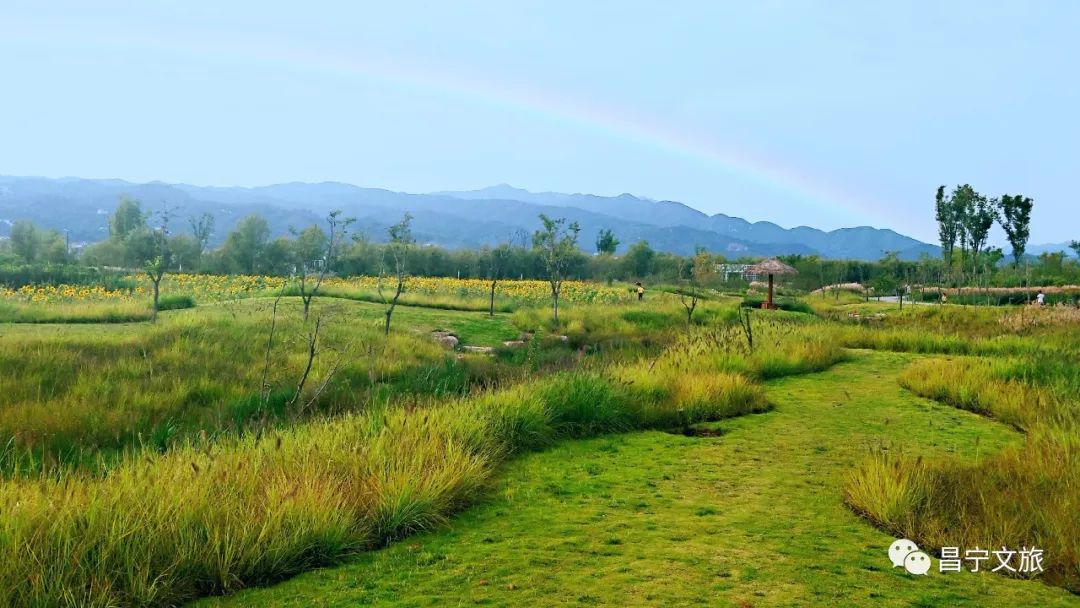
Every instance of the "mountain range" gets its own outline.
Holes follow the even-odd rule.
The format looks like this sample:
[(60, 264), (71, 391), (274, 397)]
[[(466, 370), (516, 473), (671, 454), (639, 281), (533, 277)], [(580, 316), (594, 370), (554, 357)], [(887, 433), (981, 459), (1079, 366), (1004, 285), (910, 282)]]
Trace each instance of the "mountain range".
[(587, 194), (535, 193), (502, 184), (478, 190), (411, 194), (334, 182), (281, 184), (259, 187), (207, 187), (158, 182), (136, 183), (113, 179), (49, 178), (0, 176), (0, 235), (5, 235), (14, 220), (29, 219), (42, 226), (69, 232), (72, 242), (95, 242), (107, 237), (108, 217), (122, 195), (141, 200), (144, 210), (172, 209), (181, 219), (209, 212), (216, 218), (213, 243), (219, 243), (240, 218), (253, 213), (266, 217), (274, 236), (287, 234), (290, 228), (322, 223), (329, 210), (338, 209), (357, 220), (352, 229), (378, 241), (406, 211), (414, 215), (413, 232), (418, 242), (456, 248), (492, 245), (502, 241), (524, 241), (538, 227), (538, 214), (566, 218), (581, 225), (581, 248), (591, 250), (594, 237), (602, 229), (613, 230), (623, 251), (631, 244), (644, 239), (656, 250), (689, 255), (699, 246), (728, 257), (791, 254), (816, 254), (824, 257), (877, 260), (887, 251), (898, 251), (903, 259), (915, 259), (921, 254), (938, 255), (939, 248), (887, 229), (862, 226), (826, 231), (804, 226), (787, 229), (770, 222), (753, 222), (723, 214), (708, 215), (676, 201), (657, 201), (626, 194), (610, 197)]

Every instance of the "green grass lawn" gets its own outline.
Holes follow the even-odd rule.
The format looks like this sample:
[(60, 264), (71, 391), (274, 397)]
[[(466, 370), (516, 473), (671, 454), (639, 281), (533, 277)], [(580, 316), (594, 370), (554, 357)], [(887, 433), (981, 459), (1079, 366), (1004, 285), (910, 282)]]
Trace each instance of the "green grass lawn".
[(912, 357), (900, 354), (859, 352), (854, 360), (821, 373), (769, 382), (768, 395), (776, 410), (717, 423), (721, 437), (691, 438), (654, 431), (565, 442), (547, 451), (524, 456), (505, 466), (484, 502), (459, 514), (446, 529), (410, 538), (378, 551), (362, 554), (344, 566), (307, 573), (276, 586), (203, 601), (202, 606), (438, 606), (461, 605), (958, 606), (1080, 606), (1080, 597), (1040, 583), (966, 572), (915, 577), (891, 568), (886, 552), (893, 538), (856, 516), (841, 503), (844, 475), (874, 446), (932, 457), (949, 453), (974, 460), (1022, 437), (1002, 425), (960, 410), (915, 397), (898, 386), (895, 378)]

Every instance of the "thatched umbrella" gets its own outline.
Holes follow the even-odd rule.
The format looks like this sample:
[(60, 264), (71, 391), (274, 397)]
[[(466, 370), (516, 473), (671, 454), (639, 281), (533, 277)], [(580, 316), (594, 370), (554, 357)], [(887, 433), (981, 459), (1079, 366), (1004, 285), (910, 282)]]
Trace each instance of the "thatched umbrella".
[(792, 267), (779, 261), (778, 259), (772, 258), (751, 266), (746, 269), (746, 274), (760, 275), (764, 274), (768, 276), (768, 297), (763, 307), (767, 309), (774, 309), (774, 275), (794, 275), (798, 272)]

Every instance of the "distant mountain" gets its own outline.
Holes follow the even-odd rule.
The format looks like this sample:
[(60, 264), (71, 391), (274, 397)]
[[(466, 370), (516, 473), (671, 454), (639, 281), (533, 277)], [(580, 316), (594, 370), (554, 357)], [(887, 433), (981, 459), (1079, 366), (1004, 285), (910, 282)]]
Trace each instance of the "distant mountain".
[(1075, 257), (1075, 253), (1070, 247), (1068, 242), (1064, 242), (1060, 243), (1056, 243), (1029, 245), (1026, 248), (1026, 255), (1037, 256), (1043, 253), (1065, 252), (1069, 257)]
[(915, 259), (922, 253), (937, 255), (941, 252), (937, 246), (924, 243), (891, 230), (866, 227), (844, 228), (828, 232), (804, 226), (786, 229), (770, 222), (749, 222), (741, 218), (718, 214), (711, 216), (676, 201), (655, 201), (624, 194), (614, 197), (604, 197), (587, 194), (535, 193), (504, 184), (473, 191), (457, 192), (441, 192), (436, 194), (467, 200), (515, 200), (550, 206), (577, 208), (657, 226), (672, 227), (684, 226), (712, 232), (743, 242), (752, 243), (767, 243), (773, 246), (805, 246), (828, 258), (878, 259), (888, 251), (898, 251), (904, 259)]
[(287, 234), (290, 227), (302, 227), (322, 221), (330, 210), (341, 209), (345, 215), (357, 218), (356, 229), (379, 241), (387, 228), (407, 211), (414, 216), (413, 232), (421, 242), (454, 248), (492, 245), (505, 240), (527, 238), (537, 226), (537, 216), (542, 213), (578, 222), (582, 229), (581, 246), (590, 251), (594, 237), (602, 229), (614, 230), (623, 250), (635, 241), (646, 240), (657, 250), (689, 255), (698, 247), (730, 256), (767, 256), (793, 253), (838, 258), (878, 259), (887, 251), (900, 251), (903, 257), (913, 259), (923, 252), (935, 255), (938, 248), (888, 230), (866, 227), (846, 228), (827, 232), (803, 226), (788, 230), (768, 222), (752, 222), (721, 214), (711, 216), (675, 201), (655, 201), (626, 194), (610, 197), (581, 194), (535, 193), (501, 185), (474, 191), (410, 194), (337, 183), (291, 183), (252, 188), (196, 186), (158, 182), (138, 184), (112, 179), (0, 177), (0, 235), (6, 234), (11, 221), (25, 218), (51, 228), (70, 231), (72, 242), (101, 240), (107, 235), (108, 217), (121, 195), (141, 199), (144, 209), (174, 208), (182, 218), (210, 212), (217, 219), (213, 243), (219, 243), (240, 218), (255, 213), (267, 218), (274, 236)]

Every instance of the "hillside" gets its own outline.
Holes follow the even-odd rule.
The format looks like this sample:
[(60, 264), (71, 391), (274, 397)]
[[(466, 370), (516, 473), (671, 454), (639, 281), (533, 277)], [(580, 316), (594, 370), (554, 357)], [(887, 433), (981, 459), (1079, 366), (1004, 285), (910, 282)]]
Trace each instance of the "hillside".
[(140, 184), (117, 180), (97, 180), (73, 178), (0, 177), (0, 236), (18, 219), (29, 219), (47, 227), (69, 232), (73, 242), (101, 240), (106, 235), (108, 215), (122, 195), (141, 199), (145, 209), (174, 208), (182, 218), (210, 212), (217, 219), (213, 242), (220, 242), (240, 218), (253, 213), (266, 217), (274, 235), (285, 235), (290, 228), (318, 223), (330, 209), (342, 209), (346, 215), (357, 218), (357, 229), (378, 241), (387, 227), (407, 212), (414, 214), (414, 232), (420, 241), (452, 248), (476, 247), (525, 238), (534, 230), (540, 213), (577, 221), (582, 229), (582, 246), (588, 250), (600, 229), (612, 229), (625, 247), (642, 239), (658, 250), (687, 255), (699, 247), (734, 257), (791, 254), (816, 254), (831, 258), (879, 259), (885, 251), (900, 251), (903, 258), (914, 259), (921, 253), (935, 254), (937, 248), (889, 230), (863, 226), (826, 231), (804, 226), (788, 229), (769, 222), (752, 222), (722, 214), (711, 216), (675, 201), (655, 201), (626, 194), (610, 197), (581, 194), (534, 193), (504, 185), (473, 191), (411, 194), (338, 183), (291, 183), (252, 188), (196, 186), (158, 182)]

